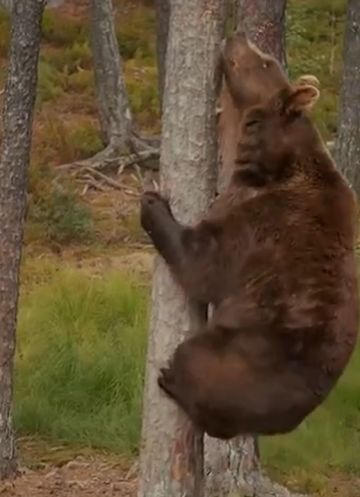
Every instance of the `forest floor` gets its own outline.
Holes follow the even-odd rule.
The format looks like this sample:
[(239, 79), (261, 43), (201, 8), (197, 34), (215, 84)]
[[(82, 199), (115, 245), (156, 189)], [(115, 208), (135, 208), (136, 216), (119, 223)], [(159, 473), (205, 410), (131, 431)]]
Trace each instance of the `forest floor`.
[(8, 481), (0, 485), (0, 495), (4, 497), (111, 497), (117, 496), (122, 497), (132, 497), (136, 495), (137, 483), (136, 475), (128, 474), (128, 469), (121, 463), (115, 462), (110, 458), (95, 456), (80, 456), (61, 465), (44, 464), (41, 468), (36, 470), (25, 468), (21, 470), (21, 475), (13, 481)]
[[(31, 465), (20, 467), (18, 477), (0, 484), (0, 496), (5, 497), (133, 497), (137, 494), (137, 466), (136, 461), (131, 463), (127, 460), (111, 455), (80, 451), (80, 455), (73, 457), (65, 450), (65, 454), (59, 456), (59, 448), (53, 446), (50, 458), (45, 458), (41, 463), (37, 458), (37, 468)], [(345, 474), (333, 474), (327, 481), (326, 485), (316, 493), (308, 492), (307, 496), (320, 497), (360, 497), (360, 478), (351, 478)]]

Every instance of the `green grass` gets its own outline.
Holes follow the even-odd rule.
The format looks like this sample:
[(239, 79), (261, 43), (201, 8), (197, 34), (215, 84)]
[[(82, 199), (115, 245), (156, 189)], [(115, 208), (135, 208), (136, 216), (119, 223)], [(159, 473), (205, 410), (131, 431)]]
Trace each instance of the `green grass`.
[[(27, 262), (27, 271), (31, 266), (31, 274), (25, 279), (19, 316), (19, 335), (16, 368), (16, 398), (15, 421), (20, 434), (35, 435), (72, 444), (108, 449), (120, 453), (137, 451), (141, 414), (140, 408), (145, 356), (148, 301), (148, 290), (124, 274), (106, 273), (103, 278), (93, 277), (81, 271), (62, 268), (45, 260), (34, 265)], [(356, 455), (360, 449), (360, 379), (358, 373), (360, 366), (360, 350), (358, 349), (344, 375), (328, 400), (293, 433), (285, 436), (261, 439), (261, 449), (264, 465), (280, 474), (303, 474), (308, 488), (318, 484), (320, 476), (325, 477), (335, 471), (353, 474), (360, 474), (360, 463)]]
[(342, 44), (346, 6), (346, 0), (289, 0), (287, 15), (287, 45), (289, 72), (291, 77), (295, 78), (301, 74), (314, 74), (321, 82), (321, 98), (314, 111), (314, 116), (321, 131), (326, 139), (332, 138), (337, 128), (337, 113), (339, 90), (341, 84), (342, 62)]
[(19, 315), (19, 328), (16, 369), (15, 422), (20, 435), (38, 435), (45, 438), (125, 453), (133, 452), (138, 446), (141, 411), (140, 407), (144, 364), (147, 306), (146, 291), (124, 274), (109, 274), (103, 279), (88, 276), (78, 271), (62, 269), (52, 275), (49, 281), (24, 294)]

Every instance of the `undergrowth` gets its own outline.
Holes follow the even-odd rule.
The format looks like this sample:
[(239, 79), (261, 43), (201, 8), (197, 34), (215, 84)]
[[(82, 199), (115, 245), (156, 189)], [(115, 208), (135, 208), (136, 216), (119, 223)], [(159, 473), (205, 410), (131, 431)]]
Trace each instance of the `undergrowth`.
[(290, 0), (288, 7), (287, 24), (287, 44), (289, 72), (291, 77), (296, 77), (302, 74), (314, 74), (321, 82), (321, 96), (319, 102), (314, 110), (314, 116), (322, 134), (327, 139), (333, 138), (337, 128), (337, 116), (339, 89), (341, 85), (342, 63), (342, 44), (346, 7), (346, 0)]
[[(45, 259), (34, 264), (28, 264), (22, 294), (19, 317), (19, 333), (16, 369), (16, 402), (15, 419), (20, 434), (37, 435), (54, 440), (123, 452), (134, 451), (138, 449), (149, 298), (149, 291), (134, 273), (131, 279), (128, 274), (108, 272), (99, 277), (92, 276), (81, 270), (68, 269)], [(316, 491), (326, 478), (335, 473), (360, 474), (360, 464), (356, 455), (360, 451), (359, 388), (360, 349), (357, 349), (348, 368), (329, 398), (295, 431), (288, 435), (260, 439), (262, 462), (278, 477), (284, 475), (309, 491)]]
[(32, 166), (30, 174), (29, 197), (29, 208), (28, 221), (26, 227), (26, 241), (29, 242), (37, 240), (44, 242), (55, 242), (63, 244), (71, 242), (87, 242), (91, 240), (93, 232), (93, 226), (91, 212), (88, 206), (82, 201), (76, 193), (71, 184), (67, 182), (62, 185), (55, 182), (53, 172), (47, 167)]
[(126, 274), (108, 274), (104, 279), (88, 276), (79, 271), (62, 269), (52, 273), (46, 268), (51, 280), (23, 294), (19, 316), (19, 326), (16, 362), (15, 421), (19, 433), (24, 435), (35, 434), (44, 438), (126, 453), (134, 452), (138, 446), (141, 412), (140, 405), (143, 380), (147, 307), (147, 292)]

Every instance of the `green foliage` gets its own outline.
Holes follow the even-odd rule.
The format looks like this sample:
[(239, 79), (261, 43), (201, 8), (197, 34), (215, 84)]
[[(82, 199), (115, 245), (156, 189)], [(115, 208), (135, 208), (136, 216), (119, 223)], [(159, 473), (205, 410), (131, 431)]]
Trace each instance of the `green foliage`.
[(314, 115), (322, 133), (329, 139), (333, 136), (337, 126), (337, 111), (339, 88), (341, 84), (342, 60), (342, 42), (346, 4), (346, 0), (308, 0), (304, 1), (290, 0), (288, 8), (287, 25), (287, 43), (288, 59), (290, 76), (295, 78), (301, 74), (314, 74), (321, 82), (321, 95), (319, 103), (315, 106)]
[(92, 60), (92, 56), (88, 40), (80, 42), (75, 40), (70, 46), (63, 47), (59, 49), (51, 51), (44, 55), (46, 58), (47, 62), (54, 66), (58, 71), (62, 72), (66, 69), (69, 74), (71, 74), (77, 71), (80, 66), (82, 69), (91, 67)]
[(72, 123), (67, 123), (51, 114), (44, 127), (44, 133), (46, 134), (48, 142), (53, 150), (57, 152), (58, 160), (63, 163), (90, 157), (101, 150), (103, 146), (99, 131), (86, 119), (82, 119)]
[(128, 11), (125, 18), (120, 18), (116, 28), (118, 42), (121, 55), (126, 60), (135, 58), (135, 57), (148, 60), (153, 64), (155, 59), (155, 14), (154, 9), (150, 9), (143, 6), (139, 6)]
[(40, 105), (44, 102), (54, 100), (58, 98), (63, 94), (62, 81), (61, 73), (55, 68), (51, 65), (44, 61), (41, 58), (39, 62), (38, 73), (37, 103)]
[(45, 102), (58, 100), (66, 93), (70, 91), (79, 92), (87, 92), (92, 91), (94, 86), (94, 78), (91, 66), (91, 53), (88, 42), (75, 42), (69, 47), (53, 50), (41, 55), (38, 73), (39, 77), (37, 93), (37, 102), (40, 106)]
[(25, 295), (21, 303), (16, 368), (15, 421), (18, 431), (23, 434), (38, 434), (42, 437), (120, 452), (130, 452), (136, 450), (138, 446), (140, 424), (140, 407), (144, 368), (147, 303), (146, 292), (137, 286), (127, 275), (111, 274), (104, 279), (86, 276), (80, 272), (62, 270), (56, 273), (51, 281)]
[[(19, 319), (19, 336), (16, 373), (16, 402), (15, 421), (22, 434), (35, 434), (72, 443), (77, 443), (119, 451), (137, 450), (141, 411), (140, 401), (144, 367), (148, 297), (148, 291), (123, 275), (107, 273), (103, 279), (88, 276), (83, 272), (64, 270), (45, 261), (36, 264), (28, 263), (26, 284), (23, 288)], [(302, 490), (312, 492), (322, 488), (327, 474), (340, 471), (359, 474), (360, 464), (356, 456), (360, 446), (359, 394), (360, 382), (358, 372), (360, 365), (360, 351), (358, 347), (345, 374), (327, 401), (294, 432), (288, 435), (261, 439), (261, 453), (264, 464), (273, 471), (284, 474), (296, 474)], [(32, 285), (27, 292), (29, 280)]]
[(74, 73), (68, 76), (67, 89), (76, 93), (84, 94), (84, 91), (88, 91), (93, 88), (94, 84), (94, 76), (92, 70), (82, 70)]
[(69, 17), (59, 16), (54, 10), (45, 10), (43, 15), (42, 28), (43, 38), (50, 43), (61, 46), (70, 44), (76, 42), (85, 42), (88, 38), (88, 31), (82, 21)]
[(54, 241), (60, 243), (64, 243), (86, 241), (90, 239), (92, 234), (92, 221), (91, 212), (89, 208), (79, 200), (78, 196), (71, 189), (71, 185), (64, 185), (61, 189), (53, 184), (53, 175), (48, 168), (32, 167), (31, 169), (29, 189), (30, 196), (29, 215), (29, 223), (27, 227), (27, 234), (29, 239), (35, 233), (37, 237), (46, 241)]
[(148, 125), (153, 127), (159, 118), (159, 105), (157, 79), (157, 72), (155, 67), (151, 66), (144, 66), (143, 62), (138, 59), (133, 59), (135, 60), (128, 61), (125, 68), (125, 80), (129, 96), (131, 107), (138, 121), (145, 127)]
[(70, 147), (72, 148), (74, 153), (73, 155), (75, 159), (79, 159), (89, 157), (100, 151), (103, 147), (99, 132), (91, 123), (85, 121), (79, 123), (71, 128), (69, 134), (68, 138)]
[(55, 190), (51, 196), (44, 198), (36, 204), (32, 214), (34, 220), (43, 224), (46, 228), (46, 237), (50, 240), (62, 243), (67, 243), (73, 241), (83, 241), (89, 238), (91, 231), (91, 217), (90, 210), (84, 205), (79, 202), (77, 196), (73, 193), (66, 191), (64, 192)]

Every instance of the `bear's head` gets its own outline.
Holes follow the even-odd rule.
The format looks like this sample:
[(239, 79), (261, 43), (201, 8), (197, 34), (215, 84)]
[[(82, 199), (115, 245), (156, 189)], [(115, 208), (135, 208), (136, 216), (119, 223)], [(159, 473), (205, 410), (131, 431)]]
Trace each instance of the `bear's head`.
[(221, 52), (220, 61), (220, 67), (222, 75), (222, 85), (218, 103), (219, 121), (218, 125), (220, 158), (220, 178), (219, 185), (220, 189), (225, 188), (229, 183), (235, 164), (237, 144), (241, 133), (243, 116), (246, 110), (256, 105), (266, 105), (280, 90), (290, 90), (293, 85), (302, 85), (311, 84), (319, 87), (319, 82), (315, 76), (309, 75), (301, 76), (296, 82), (291, 83), (282, 67), (275, 58), (262, 52), (242, 33), (238, 33), (224, 40)]
[(287, 77), (279, 62), (273, 57), (264, 53), (259, 49), (241, 32), (237, 33), (225, 41), (222, 48), (221, 59), (221, 65), (227, 86), (234, 102), (238, 107), (243, 105), (246, 107), (262, 102), (275, 92), (282, 88), (289, 86), (289, 82)]
[(265, 105), (255, 106), (244, 112), (238, 144), (234, 178), (254, 187), (259, 187), (283, 180), (293, 175), (296, 163), (301, 155), (317, 148), (322, 147), (322, 143), (316, 130), (312, 124), (307, 114), (319, 98), (320, 92), (315, 86), (308, 84), (303, 84), (281, 90)]

